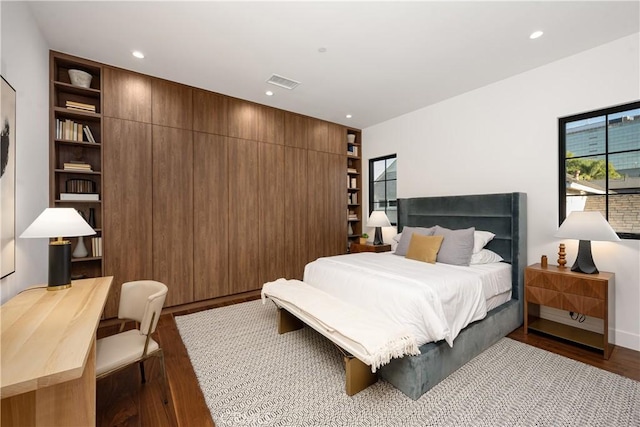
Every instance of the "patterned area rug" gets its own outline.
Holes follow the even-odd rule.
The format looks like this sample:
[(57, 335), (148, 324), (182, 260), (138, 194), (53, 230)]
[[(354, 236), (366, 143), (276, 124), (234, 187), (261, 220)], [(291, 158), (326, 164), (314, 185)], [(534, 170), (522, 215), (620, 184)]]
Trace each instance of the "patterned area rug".
[(276, 334), (276, 308), (271, 302), (263, 306), (259, 300), (178, 317), (176, 321), (216, 426), (495, 426), (632, 426), (640, 426), (640, 383), (507, 338), (503, 339), (454, 373), (415, 402), (382, 380), (351, 398), (344, 393), (344, 370), (341, 355), (332, 343), (308, 327), (282, 335)]

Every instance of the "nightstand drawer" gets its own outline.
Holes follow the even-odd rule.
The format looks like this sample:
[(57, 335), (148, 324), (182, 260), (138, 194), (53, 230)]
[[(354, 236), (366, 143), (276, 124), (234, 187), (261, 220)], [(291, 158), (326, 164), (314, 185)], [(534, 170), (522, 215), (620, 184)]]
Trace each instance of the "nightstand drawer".
[(542, 288), (530, 287), (525, 288), (526, 296), (526, 300), (529, 302), (555, 308), (562, 309), (563, 304), (562, 293), (557, 291), (550, 290)]
[(550, 274), (545, 271), (530, 271), (528, 269), (525, 273), (525, 286), (530, 287), (547, 289), (557, 291), (562, 291), (564, 286), (563, 281), (563, 277), (559, 275), (554, 274)]
[(570, 277), (565, 279), (563, 292), (565, 293), (603, 300), (607, 298), (607, 282), (602, 280), (593, 280), (575, 277)]
[(592, 298), (564, 293), (562, 296), (562, 305), (561, 309), (568, 311), (582, 314), (602, 319), (604, 319), (605, 311), (605, 300), (596, 298)]

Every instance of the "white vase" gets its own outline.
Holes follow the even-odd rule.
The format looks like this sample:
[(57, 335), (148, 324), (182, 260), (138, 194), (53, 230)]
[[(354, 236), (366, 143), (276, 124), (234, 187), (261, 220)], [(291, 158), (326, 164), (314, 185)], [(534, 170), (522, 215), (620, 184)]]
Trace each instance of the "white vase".
[(88, 251), (84, 243), (83, 236), (79, 236), (81, 237), (78, 237), (78, 242), (72, 255), (73, 255), (74, 258), (80, 258), (85, 257), (88, 255)]

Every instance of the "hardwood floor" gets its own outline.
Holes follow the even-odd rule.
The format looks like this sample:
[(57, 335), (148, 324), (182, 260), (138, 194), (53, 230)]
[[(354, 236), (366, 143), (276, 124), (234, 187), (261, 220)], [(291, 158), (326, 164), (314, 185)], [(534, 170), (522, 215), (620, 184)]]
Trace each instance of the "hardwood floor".
[[(156, 333), (160, 344), (164, 351), (169, 389), (169, 404), (162, 405), (162, 379), (157, 359), (153, 358), (145, 364), (147, 380), (146, 384), (141, 384), (139, 370), (136, 365), (97, 382), (97, 427), (135, 427), (194, 426), (205, 427), (214, 425), (173, 318), (173, 314), (166, 314), (160, 317)], [(514, 339), (635, 380), (640, 382), (640, 352), (620, 347), (615, 347), (609, 360), (604, 360), (601, 355), (554, 339), (531, 333), (525, 336), (521, 327), (507, 336)], [(110, 333), (109, 329), (101, 329), (99, 336)], [(199, 311), (210, 307), (201, 307), (187, 312)]]

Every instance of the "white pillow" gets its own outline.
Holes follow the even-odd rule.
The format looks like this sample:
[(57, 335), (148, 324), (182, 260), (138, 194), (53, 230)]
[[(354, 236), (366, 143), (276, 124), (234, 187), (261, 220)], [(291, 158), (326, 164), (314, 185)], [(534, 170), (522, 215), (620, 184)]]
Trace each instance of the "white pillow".
[(393, 240), (397, 243), (399, 243), (401, 239), (402, 235), (402, 233), (398, 233), (397, 235), (392, 238), (392, 240)]
[(477, 229), (474, 233), (474, 241), (473, 254), (478, 254), (495, 236), (495, 234), (487, 231), (477, 231)]
[(496, 263), (504, 260), (502, 257), (496, 253), (490, 250), (486, 249), (482, 249), (479, 253), (472, 254), (470, 262), (470, 265), (485, 264), (492, 263)]

